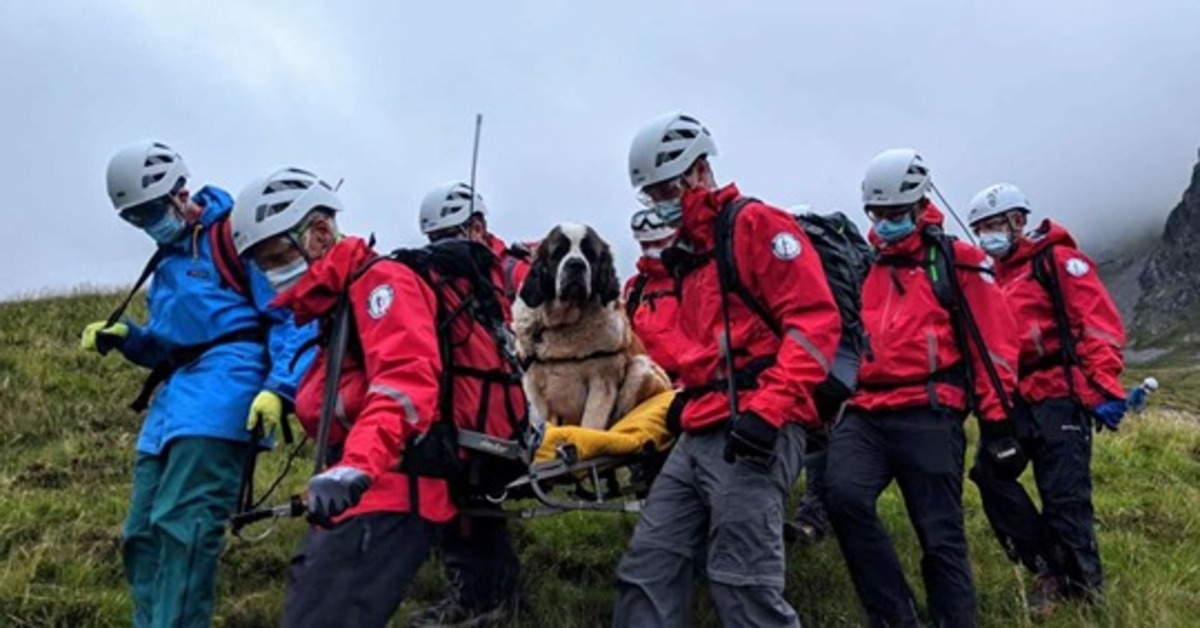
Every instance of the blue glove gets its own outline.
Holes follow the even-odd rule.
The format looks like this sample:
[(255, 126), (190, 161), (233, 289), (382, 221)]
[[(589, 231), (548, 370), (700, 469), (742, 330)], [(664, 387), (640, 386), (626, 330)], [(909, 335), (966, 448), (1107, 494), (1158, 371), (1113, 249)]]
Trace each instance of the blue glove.
[(1093, 408), (1092, 413), (1099, 423), (1096, 427), (1097, 431), (1101, 431), (1105, 427), (1112, 431), (1117, 431), (1127, 409), (1125, 400), (1108, 400)]

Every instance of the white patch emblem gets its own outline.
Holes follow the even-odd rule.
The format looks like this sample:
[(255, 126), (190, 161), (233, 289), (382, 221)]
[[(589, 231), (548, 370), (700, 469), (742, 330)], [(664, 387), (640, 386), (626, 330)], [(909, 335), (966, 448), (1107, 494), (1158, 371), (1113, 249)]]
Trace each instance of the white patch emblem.
[(390, 285), (383, 284), (373, 289), (369, 295), (368, 300), (368, 313), (372, 319), (380, 319), (390, 308), (394, 299), (394, 292)]
[(1090, 270), (1090, 266), (1087, 262), (1080, 258), (1069, 258), (1065, 264), (1065, 269), (1068, 274), (1074, 277), (1081, 277), (1087, 274)]
[(990, 284), (994, 284), (996, 281), (994, 274), (994, 260), (988, 255), (979, 266), (985, 270), (979, 272), (981, 279)]
[(798, 239), (792, 234), (786, 232), (782, 232), (773, 237), (771, 244), (773, 253), (777, 259), (788, 261), (796, 258), (802, 253), (802, 248)]

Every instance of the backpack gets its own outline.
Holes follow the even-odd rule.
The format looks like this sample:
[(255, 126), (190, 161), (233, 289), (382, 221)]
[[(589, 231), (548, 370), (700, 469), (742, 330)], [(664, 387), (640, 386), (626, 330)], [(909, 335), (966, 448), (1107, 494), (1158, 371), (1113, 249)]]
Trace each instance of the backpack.
[(244, 261), (238, 254), (231, 235), (231, 223), (227, 215), (210, 226), (207, 232), (214, 263), (223, 284), (243, 296), (250, 296), (249, 281)]
[[(459, 431), (454, 412), (454, 382), (461, 377), (481, 380), (483, 384), (474, 430), (499, 439), (514, 440), (524, 434), (528, 423), (527, 412), (513, 413), (512, 394), (521, 387), (522, 372), (515, 350), (515, 342), (505, 322), (504, 311), (491, 277), (495, 257), (486, 246), (467, 241), (446, 240), (415, 249), (398, 249), (373, 261), (357, 273), (355, 279), (375, 263), (401, 263), (413, 270), (436, 294), (438, 345), (442, 367), (439, 379), (438, 418), (426, 433), (415, 437), (406, 443), (399, 470), (412, 477), (410, 490), (416, 491), (416, 477), (447, 479), (458, 494), (477, 494), (505, 486), (526, 469), (501, 458), (481, 455), (459, 447)], [(487, 372), (455, 360), (455, 350), (464, 340), (451, 337), (452, 325), (461, 316), (470, 316), (489, 333), (493, 347), (507, 369)], [(493, 389), (500, 387), (509, 415), (501, 428), (488, 421)], [(347, 349), (361, 362), (362, 350), (357, 334), (351, 333)], [(452, 307), (447, 299), (453, 293), (460, 303)], [(467, 288), (461, 291), (455, 284), (466, 279)]]
[[(867, 344), (862, 319), (862, 285), (874, 258), (873, 250), (854, 224), (841, 212), (825, 215), (806, 213), (793, 216), (804, 231), (817, 252), (839, 311), (842, 327), (841, 339), (827, 379), (816, 386), (815, 396), (818, 412), (823, 420), (832, 420), (844, 401), (850, 398), (856, 388), (858, 369)], [(723, 289), (737, 294), (744, 304), (769, 326), (777, 336), (782, 336), (781, 325), (749, 291), (739, 279), (732, 243), (737, 216), (744, 206), (758, 200), (741, 196), (730, 203), (722, 210), (717, 223), (714, 254)]]

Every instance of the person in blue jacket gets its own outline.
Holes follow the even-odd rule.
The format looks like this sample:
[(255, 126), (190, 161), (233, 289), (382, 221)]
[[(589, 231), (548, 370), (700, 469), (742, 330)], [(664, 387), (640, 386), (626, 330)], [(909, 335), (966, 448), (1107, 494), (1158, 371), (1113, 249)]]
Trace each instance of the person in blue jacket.
[(108, 193), (121, 218), (146, 232), (159, 246), (150, 264), (154, 274), (148, 293), (148, 322), (142, 327), (130, 321), (92, 323), (82, 332), (82, 348), (105, 352), (114, 347), (129, 361), (152, 370), (134, 409), (148, 408), (137, 443), (132, 498), (124, 530), (124, 567), (133, 594), (135, 626), (206, 626), (211, 623), (219, 555), (223, 547), (225, 522), (236, 507), (244, 469), (255, 452), (251, 428), (261, 425), (270, 434), (292, 404), (298, 382), (312, 357), (309, 351), (293, 366), (293, 358), (315, 332), (311, 328), (296, 329), (287, 313), (267, 306), (282, 281), (247, 265), (241, 268), (244, 285), (230, 285), (228, 269), (220, 268), (213, 231), (224, 228), (233, 204), (230, 194), (210, 185), (190, 194), (188, 187), (189, 171), (180, 155), (164, 144), (148, 141), (130, 145), (113, 155), (107, 170)]

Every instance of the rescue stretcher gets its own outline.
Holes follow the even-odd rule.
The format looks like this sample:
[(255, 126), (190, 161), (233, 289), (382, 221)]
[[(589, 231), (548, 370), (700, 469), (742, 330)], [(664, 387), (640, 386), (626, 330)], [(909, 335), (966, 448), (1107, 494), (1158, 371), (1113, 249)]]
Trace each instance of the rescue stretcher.
[[(521, 470), (517, 477), (496, 491), (473, 495), (460, 504), (460, 511), (467, 515), (527, 519), (577, 511), (637, 513), (674, 440), (665, 417), (675, 393), (666, 392), (644, 402), (605, 431), (573, 426), (546, 426), (542, 435), (528, 444), (515, 440), (500, 439), (478, 432), (458, 430), (458, 445), (473, 454), (511, 463)], [(236, 536), (246, 526), (259, 521), (304, 516), (305, 508), (302, 498), (294, 494), (287, 504), (241, 512), (230, 518), (231, 528)]]

